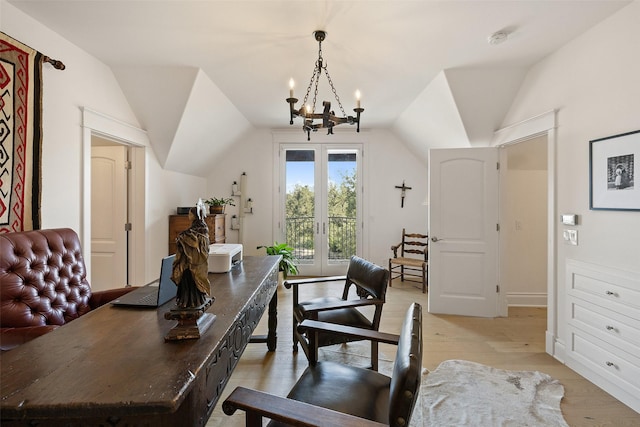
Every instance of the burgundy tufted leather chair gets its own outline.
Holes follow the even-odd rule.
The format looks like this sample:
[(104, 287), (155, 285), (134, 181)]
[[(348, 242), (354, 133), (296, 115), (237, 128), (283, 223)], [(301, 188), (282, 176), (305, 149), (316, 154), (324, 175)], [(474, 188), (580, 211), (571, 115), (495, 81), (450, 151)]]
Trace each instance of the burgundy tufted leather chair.
[(0, 350), (8, 350), (53, 330), (114, 299), (132, 290), (132, 287), (93, 292), (86, 278), (86, 270), (79, 238), (73, 230), (66, 228), (0, 234)]

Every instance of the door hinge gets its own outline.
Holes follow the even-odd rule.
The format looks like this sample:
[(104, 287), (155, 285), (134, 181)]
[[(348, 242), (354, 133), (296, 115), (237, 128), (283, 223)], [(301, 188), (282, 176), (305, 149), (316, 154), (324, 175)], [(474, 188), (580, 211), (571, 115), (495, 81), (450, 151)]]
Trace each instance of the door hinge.
[(500, 289), (499, 285), (496, 285), (496, 293), (500, 293)]
[(128, 160), (124, 162), (125, 171), (126, 170), (131, 170), (132, 168), (132, 162)]
[(500, 170), (500, 164), (498, 161), (496, 164), (496, 169), (499, 170)]
[(500, 230), (500, 226), (498, 222), (496, 225), (496, 231), (499, 232)]
[(132, 224), (130, 223), (125, 223), (125, 231), (131, 231), (132, 229)]

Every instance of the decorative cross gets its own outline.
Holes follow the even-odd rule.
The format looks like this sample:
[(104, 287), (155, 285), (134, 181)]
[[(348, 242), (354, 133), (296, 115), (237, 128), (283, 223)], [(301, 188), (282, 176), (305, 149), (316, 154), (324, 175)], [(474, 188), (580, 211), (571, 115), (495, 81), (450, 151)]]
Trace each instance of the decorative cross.
[(413, 188), (405, 185), (405, 181), (403, 180), (402, 186), (397, 186), (396, 184), (395, 188), (401, 189), (401, 208), (405, 207), (404, 206), (404, 201), (406, 193), (406, 190), (409, 190)]

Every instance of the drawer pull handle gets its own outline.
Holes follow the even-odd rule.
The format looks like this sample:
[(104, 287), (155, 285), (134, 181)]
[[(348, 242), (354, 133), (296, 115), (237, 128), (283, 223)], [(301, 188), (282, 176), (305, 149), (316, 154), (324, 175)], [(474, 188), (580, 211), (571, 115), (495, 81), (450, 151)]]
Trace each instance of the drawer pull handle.
[(607, 360), (606, 365), (610, 367), (615, 367), (615, 364), (613, 362), (608, 361)]
[(612, 296), (616, 296), (616, 293), (611, 291), (606, 291), (606, 295)]
[(615, 330), (615, 327), (608, 325), (607, 324), (606, 329), (610, 331)]

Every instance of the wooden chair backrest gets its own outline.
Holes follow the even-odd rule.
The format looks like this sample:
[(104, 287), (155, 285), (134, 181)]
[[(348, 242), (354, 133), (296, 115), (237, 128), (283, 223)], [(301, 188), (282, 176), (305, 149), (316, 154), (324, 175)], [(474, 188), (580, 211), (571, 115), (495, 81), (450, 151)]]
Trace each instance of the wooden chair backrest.
[(401, 256), (403, 257), (407, 254), (413, 254), (423, 256), (425, 260), (427, 260), (428, 246), (428, 235), (416, 233), (407, 233), (403, 227), (402, 235), (401, 252)]

